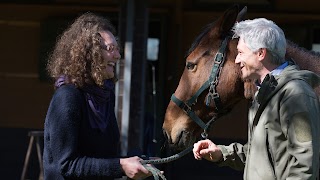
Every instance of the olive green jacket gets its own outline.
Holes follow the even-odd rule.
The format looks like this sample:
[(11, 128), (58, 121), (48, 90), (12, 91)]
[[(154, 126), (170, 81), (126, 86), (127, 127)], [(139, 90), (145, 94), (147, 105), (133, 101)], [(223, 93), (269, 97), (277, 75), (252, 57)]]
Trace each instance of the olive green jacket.
[(244, 146), (238, 143), (234, 143), (228, 146), (219, 145), (223, 154), (223, 160), (219, 165), (227, 165), (236, 169), (244, 169), (244, 180), (272, 180), (276, 179), (280, 180), (287, 179), (318, 179), (319, 173), (320, 117), (320, 107), (319, 98), (312, 89), (320, 84), (320, 76), (312, 72), (303, 70), (299, 71), (295, 65), (289, 65), (279, 75), (274, 77), (268, 74), (261, 85), (261, 87), (256, 94), (248, 115), (248, 142)]

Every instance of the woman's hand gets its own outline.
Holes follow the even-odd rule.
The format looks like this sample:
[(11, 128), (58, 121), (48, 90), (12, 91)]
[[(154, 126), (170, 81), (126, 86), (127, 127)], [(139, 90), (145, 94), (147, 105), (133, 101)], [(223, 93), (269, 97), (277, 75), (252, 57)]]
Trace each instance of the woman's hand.
[(128, 158), (124, 158), (120, 159), (120, 163), (124, 172), (126, 175), (128, 177), (132, 179), (143, 179), (147, 177), (152, 175), (140, 162), (142, 159), (136, 156)]

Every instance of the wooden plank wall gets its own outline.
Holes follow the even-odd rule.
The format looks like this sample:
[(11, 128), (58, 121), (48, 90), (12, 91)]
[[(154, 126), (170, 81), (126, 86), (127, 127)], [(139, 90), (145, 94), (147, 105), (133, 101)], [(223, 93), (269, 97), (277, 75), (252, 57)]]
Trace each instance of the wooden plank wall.
[(44, 82), (40, 82), (38, 73), (39, 61), (39, 45), (40, 41), (39, 37), (40, 31), (40, 26), (38, 22), (14, 21), (2, 21), (0, 24), (1, 31), (0, 36), (1, 41), (0, 46), (1, 57), (0, 64), (0, 92), (2, 101), (0, 111), (0, 127), (35, 128), (43, 128), (43, 124), (45, 115), (51, 95), (53, 90), (49, 84)]

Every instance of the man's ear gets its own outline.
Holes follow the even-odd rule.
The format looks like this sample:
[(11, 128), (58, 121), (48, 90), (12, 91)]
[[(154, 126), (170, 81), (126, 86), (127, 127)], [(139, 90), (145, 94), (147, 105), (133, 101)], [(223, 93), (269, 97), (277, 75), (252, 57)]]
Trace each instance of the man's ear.
[(265, 48), (260, 48), (257, 53), (259, 61), (263, 60), (264, 59), (265, 59), (267, 53), (267, 49)]

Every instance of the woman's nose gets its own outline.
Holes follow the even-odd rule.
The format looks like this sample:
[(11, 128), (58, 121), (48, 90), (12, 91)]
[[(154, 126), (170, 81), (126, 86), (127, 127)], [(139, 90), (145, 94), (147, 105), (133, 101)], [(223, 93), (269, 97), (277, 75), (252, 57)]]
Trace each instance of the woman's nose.
[(120, 60), (121, 56), (120, 52), (117, 50), (114, 52), (114, 58), (118, 60)]

